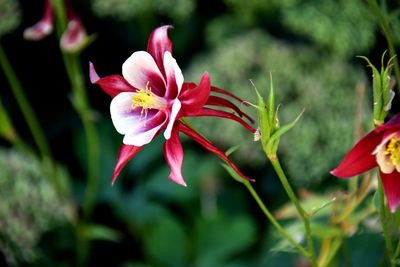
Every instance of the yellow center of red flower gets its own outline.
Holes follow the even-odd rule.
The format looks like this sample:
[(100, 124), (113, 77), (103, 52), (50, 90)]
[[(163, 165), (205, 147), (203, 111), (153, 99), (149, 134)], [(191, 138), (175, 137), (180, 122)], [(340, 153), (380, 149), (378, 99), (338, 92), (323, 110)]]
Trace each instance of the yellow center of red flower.
[(161, 110), (166, 108), (167, 106), (167, 101), (164, 99), (158, 96), (153, 93), (151, 87), (149, 86), (149, 82), (147, 82), (146, 87), (147, 88), (143, 89), (137, 90), (135, 96), (133, 96), (132, 100), (133, 104), (132, 105), (132, 109), (139, 107), (143, 108), (142, 109), (142, 113), (145, 112), (149, 109), (156, 109)]
[(396, 137), (392, 137), (387, 144), (386, 148), (385, 149), (384, 154), (389, 157), (390, 160), (393, 165), (396, 166), (400, 164), (400, 140)]
[(143, 115), (144, 112), (144, 125), (146, 125), (147, 113), (149, 109), (153, 109), (162, 110), (166, 108), (167, 108), (168, 104), (166, 100), (165, 99), (158, 96), (153, 93), (148, 81), (146, 85), (145, 89), (141, 89), (136, 91), (136, 93), (132, 98), (132, 109), (138, 108), (138, 107), (142, 108), (141, 113), (141, 119)]

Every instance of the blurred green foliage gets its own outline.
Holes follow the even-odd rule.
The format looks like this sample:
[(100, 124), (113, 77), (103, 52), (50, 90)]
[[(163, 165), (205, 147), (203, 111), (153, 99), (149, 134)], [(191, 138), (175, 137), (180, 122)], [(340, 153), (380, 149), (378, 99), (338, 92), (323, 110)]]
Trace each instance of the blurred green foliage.
[(0, 149), (0, 156), (0, 248), (10, 264), (14, 264), (33, 261), (37, 256), (37, 246), (42, 235), (60, 222), (66, 221), (68, 212), (67, 207), (58, 197), (53, 188), (44, 177), (40, 164), (36, 159), (13, 150), (8, 150)]
[(273, 27), (277, 27), (283, 30), (278, 34), (281, 35), (284, 30), (288, 35), (292, 35), (295, 37), (308, 39), (321, 50), (328, 51), (338, 56), (351, 56), (355, 53), (362, 53), (367, 51), (374, 45), (376, 26), (374, 22), (374, 18), (366, 2), (362, 0), (351, 0), (328, 1), (310, 0), (306, 1), (298, 0), (274, 0), (270, 1), (254, 0), (243, 1), (239, 0), (224, 0), (232, 11), (232, 16), (240, 25), (255, 26), (264, 25), (274, 31)]
[(92, 6), (95, 13), (102, 17), (111, 16), (119, 20), (127, 20), (138, 17), (142, 18), (147, 16), (152, 17), (156, 14), (167, 16), (173, 20), (180, 20), (188, 18), (194, 10), (195, 6), (195, 0), (175, 0), (171, 1), (157, 0), (149, 0), (145, 1), (137, 0), (92, 0)]
[(19, 26), (21, 20), (21, 16), (19, 8), (19, 2), (15, 0), (0, 0), (0, 38), (6, 34), (13, 31), (15, 29)]

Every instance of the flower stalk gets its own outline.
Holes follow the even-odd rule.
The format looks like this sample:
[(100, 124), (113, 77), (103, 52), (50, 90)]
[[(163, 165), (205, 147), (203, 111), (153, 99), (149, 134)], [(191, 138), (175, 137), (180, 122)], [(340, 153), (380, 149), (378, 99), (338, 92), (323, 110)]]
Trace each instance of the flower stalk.
[[(72, 103), (82, 122), (85, 135), (87, 150), (87, 185), (84, 198), (83, 211), (84, 209), (84, 218), (89, 219), (95, 205), (99, 184), (99, 163), (100, 152), (98, 144), (98, 133), (95, 125), (86, 90), (85, 85), (82, 68), (80, 64), (79, 53), (69, 53), (61, 49), (62, 55), (67, 72), (70, 81), (73, 94), (72, 99)], [(55, 11), (56, 25), (56, 33), (60, 39), (68, 23), (64, 1), (60, 0), (53, 0), (52, 2)]]
[(274, 92), (272, 77), (271, 76), (270, 91), (268, 101), (268, 106), (253, 84), (258, 100), (258, 104), (253, 106), (258, 110), (259, 136), (254, 140), (260, 139), (261, 141), (262, 147), (267, 157), (270, 161), (274, 169), (280, 180), (280, 181), (290, 200), (294, 205), (303, 221), (307, 243), (307, 257), (312, 265), (313, 266), (317, 266), (314, 249), (314, 244), (311, 231), (310, 217), (302, 207), (289, 182), (280, 164), (277, 154), (280, 138), (284, 134), (292, 128), (293, 128), (301, 116), (303, 112), (293, 121), (291, 123), (281, 126), (278, 117), (278, 112), (279, 106), (275, 109)]
[(307, 241), (308, 258), (313, 266), (318, 266), (315, 258), (314, 245), (311, 228), (310, 221), (310, 217), (301, 205), (298, 199), (289, 183), (287, 178), (283, 170), (279, 161), (278, 156), (273, 159), (270, 158), (270, 161), (284, 188), (290, 200), (295, 206), (299, 214), (303, 221), (305, 229), (305, 233)]
[[(283, 228), (271, 213), (265, 205), (257, 193), (254, 189), (250, 182), (243, 180), (242, 181), (242, 182), (248, 190), (257, 203), (260, 208), (264, 214), (279, 233), (284, 237), (305, 257), (310, 259), (310, 253), (301, 246), (298, 242), (294, 240), (290, 234)], [(312, 266), (316, 266), (315, 264)]]

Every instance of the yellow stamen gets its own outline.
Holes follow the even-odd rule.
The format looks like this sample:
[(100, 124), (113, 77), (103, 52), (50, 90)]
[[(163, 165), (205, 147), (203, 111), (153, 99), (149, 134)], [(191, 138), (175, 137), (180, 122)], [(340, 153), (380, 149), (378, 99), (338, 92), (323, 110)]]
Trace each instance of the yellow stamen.
[(156, 109), (161, 110), (167, 107), (167, 103), (165, 99), (159, 97), (153, 93), (148, 81), (146, 85), (145, 89), (143, 89), (137, 90), (135, 95), (132, 99), (132, 109), (138, 108), (138, 107), (142, 108), (141, 112), (141, 116), (142, 116), (144, 112), (144, 120), (146, 121), (148, 109)]
[(399, 139), (396, 137), (392, 137), (389, 141), (386, 147), (384, 154), (388, 156), (391, 162), (394, 166), (396, 166), (400, 164), (400, 139)]

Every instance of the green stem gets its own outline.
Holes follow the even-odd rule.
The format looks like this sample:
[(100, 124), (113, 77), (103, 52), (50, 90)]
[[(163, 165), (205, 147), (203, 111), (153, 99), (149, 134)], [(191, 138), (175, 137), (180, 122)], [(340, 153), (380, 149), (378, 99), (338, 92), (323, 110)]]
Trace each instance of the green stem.
[[(82, 122), (84, 130), (87, 149), (87, 185), (85, 193), (83, 206), (85, 219), (89, 218), (95, 205), (99, 184), (98, 178), (99, 174), (99, 159), (100, 153), (98, 143), (98, 134), (94, 122), (85, 86), (82, 68), (80, 64), (79, 54), (73, 53), (74, 54), (62, 52), (64, 62), (71, 85), (73, 93), (72, 102)], [(57, 14), (57, 20), (59, 27), (57, 27), (57, 33), (59, 37), (61, 36), (63, 31), (66, 27), (67, 21), (65, 17), (65, 12), (64, 1), (58, 0), (52, 0)]]
[(244, 181), (243, 183), (251, 194), (263, 212), (272, 224), (282, 236), (286, 238), (301, 254), (308, 258), (310, 258), (310, 254), (298, 243), (294, 240), (291, 236), (277, 221), (268, 209), (260, 198), (257, 193), (252, 186), (249, 181)]
[(99, 166), (98, 162), (100, 153), (98, 143), (98, 134), (93, 119), (92, 112), (90, 108), (89, 103), (84, 84), (84, 81), (80, 64), (76, 55), (65, 55), (70, 57), (70, 72), (72, 75), (70, 79), (73, 85), (72, 87), (74, 95), (73, 97), (74, 105), (82, 121), (84, 129), (88, 155), (88, 162), (87, 160), (88, 168), (88, 184), (85, 192), (84, 205), (84, 214), (86, 218), (90, 217), (94, 207), (99, 184), (98, 175), (99, 177)]
[[(79, 58), (79, 54), (72, 54), (61, 51), (63, 60), (72, 89), (73, 94), (72, 99), (73, 105), (79, 116), (82, 122), (85, 136), (87, 155), (87, 184), (83, 202), (83, 212), (85, 220), (89, 220), (95, 205), (97, 195), (99, 188), (99, 163), (100, 153), (98, 143), (98, 133), (93, 118), (85, 86), (85, 82)], [(77, 254), (78, 266), (84, 266), (87, 262), (90, 252), (90, 241), (86, 238), (82, 236), (80, 230), (76, 228), (78, 247)], [(65, 9), (65, 4), (63, 0), (52, 0), (56, 12), (57, 24), (56, 32), (57, 33), (59, 41), (63, 32), (67, 26), (67, 21)]]
[[(394, 57), (396, 54), (392, 33), (391, 34), (389, 23), (384, 15), (381, 10), (376, 0), (368, 0), (368, 2), (371, 8), (375, 15), (378, 19), (387, 41), (388, 48), (390, 56), (390, 57)], [(397, 57), (393, 59), (396, 81), (400, 81), (400, 68), (399, 63)], [(397, 88), (399, 94), (400, 92), (400, 83), (398, 82), (397, 83)]]
[[(64, 193), (63, 186), (58, 178), (56, 166), (52, 157), (51, 150), (39, 121), (23, 90), (22, 86), (10, 64), (4, 50), (0, 43), (0, 64), (9, 83), (14, 96), (26, 122), (40, 153), (42, 160), (49, 163), (46, 168), (48, 174), (46, 176), (61, 199), (65, 198)], [(25, 151), (32, 154), (32, 150), (18, 137), (13, 142), (16, 146)]]
[(399, 240), (394, 254), (393, 259), (396, 260), (400, 255), (400, 240)]
[(14, 96), (27, 124), (41, 155), (43, 158), (47, 157), (51, 158), (51, 151), (46, 139), (45, 135), (33, 110), (27, 98), (24, 93), (22, 86), (19, 81), (7, 58), (7, 57), (1, 45), (0, 46), (0, 64), (6, 77), (7, 78)]
[(386, 207), (384, 194), (383, 187), (380, 175), (377, 176), (379, 176), (378, 191), (378, 195), (380, 202), (380, 211), (379, 213), (384, 237), (386, 244), (387, 251), (390, 264), (391, 267), (395, 267), (396, 266), (393, 261), (393, 245), (391, 237), (389, 231), (387, 223), (388, 219), (387, 214), (387, 209)]
[(307, 239), (307, 243), (310, 261), (313, 266), (317, 266), (315, 256), (313, 239), (312, 237), (309, 216), (305, 211), (301, 205), (292, 189), (284, 172), (277, 157), (275, 156), (273, 157), (269, 157), (272, 165), (280, 180), (288, 196), (291, 201), (295, 206), (298, 212), (303, 220)]

